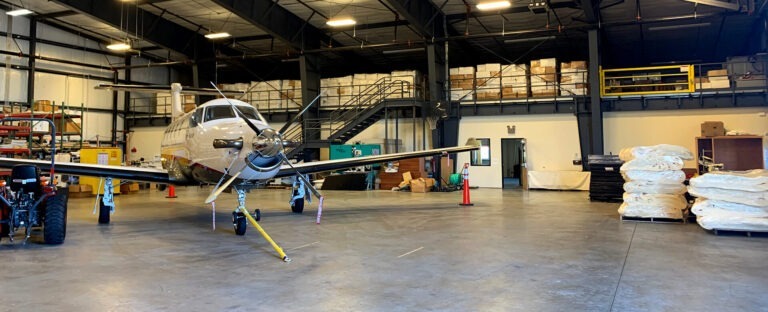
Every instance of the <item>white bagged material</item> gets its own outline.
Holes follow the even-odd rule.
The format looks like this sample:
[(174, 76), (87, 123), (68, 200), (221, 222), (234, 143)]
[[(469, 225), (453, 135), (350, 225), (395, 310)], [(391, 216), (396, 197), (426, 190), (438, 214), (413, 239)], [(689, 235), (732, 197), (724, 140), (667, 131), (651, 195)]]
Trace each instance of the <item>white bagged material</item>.
[(654, 171), (659, 171), (680, 170), (684, 167), (684, 162), (679, 156), (654, 156), (652, 157), (636, 158), (626, 162), (620, 168), (621, 171), (637, 170)]
[(709, 199), (724, 201), (741, 204), (755, 206), (768, 206), (768, 192), (757, 192), (743, 191), (710, 187), (705, 187), (689, 186), (688, 191), (691, 195), (698, 197), (703, 197)]
[(747, 231), (762, 232), (768, 232), (768, 218), (762, 217), (756, 217), (732, 216), (728, 217), (716, 216), (697, 216), (697, 223), (703, 228), (710, 230), (716, 229), (719, 230)]
[(722, 201), (697, 198), (691, 209), (692, 212), (698, 216), (722, 216), (729, 217), (733, 216), (750, 217), (768, 217), (768, 206), (760, 207)]
[(620, 208), (618, 210), (619, 214), (625, 217), (654, 218), (661, 218), (682, 219), (682, 210), (675, 207), (669, 207), (632, 203), (634, 204), (626, 203), (627, 202), (621, 204)]
[(679, 183), (672, 183), (668, 184), (649, 181), (635, 180), (637, 181), (630, 181), (625, 183), (623, 187), (625, 192), (632, 193), (659, 194), (673, 194), (680, 195), (684, 194), (687, 190), (686, 185)]
[(654, 182), (662, 184), (675, 184), (682, 183), (685, 179), (685, 173), (679, 170), (659, 171), (637, 170), (630, 170), (628, 171), (623, 171), (622, 174), (625, 180), (630, 181), (645, 181)]
[(624, 193), (623, 196), (624, 203), (631, 204), (629, 205), (636, 204), (661, 207), (664, 210), (682, 210), (687, 207), (687, 202), (684, 196), (680, 195), (664, 194), (648, 194), (628, 193)]
[(746, 171), (716, 171), (705, 174), (690, 180), (690, 185), (697, 187), (711, 187), (723, 189), (728, 189), (757, 192), (768, 192), (768, 170), (760, 169)]
[(687, 149), (681, 146), (665, 144), (660, 144), (653, 146), (641, 146), (624, 149), (620, 151), (619, 156), (621, 160), (628, 161), (637, 158), (669, 156), (676, 156), (685, 160), (690, 160), (694, 159), (693, 154)]

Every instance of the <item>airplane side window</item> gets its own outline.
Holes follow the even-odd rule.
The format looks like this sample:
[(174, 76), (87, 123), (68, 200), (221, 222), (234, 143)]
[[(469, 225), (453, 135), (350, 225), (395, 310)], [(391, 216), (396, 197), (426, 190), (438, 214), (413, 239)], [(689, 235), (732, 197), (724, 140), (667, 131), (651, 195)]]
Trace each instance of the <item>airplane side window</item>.
[(230, 106), (209, 106), (205, 111), (205, 122), (213, 120), (229, 118), (234, 118), (235, 114)]
[(198, 108), (191, 116), (189, 120), (190, 127), (194, 128), (202, 122), (203, 110), (202, 108)]

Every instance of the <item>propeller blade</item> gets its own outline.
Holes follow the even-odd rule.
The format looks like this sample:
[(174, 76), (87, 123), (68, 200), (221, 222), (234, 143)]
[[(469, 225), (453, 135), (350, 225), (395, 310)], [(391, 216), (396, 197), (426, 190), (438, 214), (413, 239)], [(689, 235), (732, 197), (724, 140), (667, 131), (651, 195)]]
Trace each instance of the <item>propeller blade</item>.
[(304, 115), (304, 114), (313, 104), (317, 102), (319, 98), (323, 95), (323, 92), (322, 92), (307, 105), (291, 120), (284, 125), (284, 126), (277, 132), (281, 134), (289, 128), (293, 123), (298, 121), (300, 117)]
[(232, 107), (245, 122), (257, 135), (261, 134), (261, 130), (259, 129), (247, 118), (245, 116), (237, 107), (237, 106), (230, 102), (228, 98), (221, 92), (215, 84), (211, 81), (210, 83), (214, 88)]
[(205, 203), (208, 204), (216, 200), (217, 197), (240, 175), (241, 171), (236, 172), (233, 176), (217, 189), (213, 192), (206, 198)]

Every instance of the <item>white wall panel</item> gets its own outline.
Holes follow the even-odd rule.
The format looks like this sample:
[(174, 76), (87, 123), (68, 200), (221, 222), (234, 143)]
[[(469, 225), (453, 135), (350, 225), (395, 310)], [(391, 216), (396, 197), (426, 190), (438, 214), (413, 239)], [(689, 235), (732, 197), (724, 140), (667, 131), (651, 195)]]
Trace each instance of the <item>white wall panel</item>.
[[(768, 117), (761, 117), (760, 113), (768, 112), (767, 108), (731, 108), (727, 109), (714, 109), (636, 112), (609, 112), (604, 115), (605, 152), (616, 154), (623, 148), (646, 145), (671, 144), (683, 146), (695, 153), (695, 138), (700, 135), (700, 124), (706, 121), (723, 121), (726, 130), (739, 130), (758, 135), (768, 135)], [(695, 161), (687, 161), (685, 167), (692, 168), (696, 166)]]
[[(143, 157), (146, 160), (153, 160), (155, 155), (159, 156), (161, 151), (161, 142), (165, 128), (166, 127), (138, 127), (133, 129), (129, 136), (127, 148), (128, 160), (138, 160)], [(136, 152), (130, 151), (134, 148), (136, 148)]]
[[(0, 99), (3, 102), (7, 101), (16, 102), (26, 102), (27, 92), (27, 73), (26, 71), (10, 69), (9, 76), (7, 75), (5, 67), (0, 67), (0, 88)], [(10, 83), (9, 84), (8, 97), (6, 98), (5, 84), (7, 76)]]
[[(530, 115), (528, 116), (507, 116), (465, 117), (461, 118), (459, 133), (459, 144), (464, 144), (468, 138), (490, 138), (491, 166), (474, 166), (470, 168), (470, 178), (473, 186), (502, 188), (501, 138), (526, 138), (527, 160), (527, 169), (533, 171), (581, 171), (581, 166), (575, 166), (571, 163), (575, 157), (580, 157), (577, 122), (573, 115)], [(460, 153), (457, 157), (457, 168), (470, 161), (470, 153)], [(515, 126), (515, 134), (508, 134), (507, 126)]]

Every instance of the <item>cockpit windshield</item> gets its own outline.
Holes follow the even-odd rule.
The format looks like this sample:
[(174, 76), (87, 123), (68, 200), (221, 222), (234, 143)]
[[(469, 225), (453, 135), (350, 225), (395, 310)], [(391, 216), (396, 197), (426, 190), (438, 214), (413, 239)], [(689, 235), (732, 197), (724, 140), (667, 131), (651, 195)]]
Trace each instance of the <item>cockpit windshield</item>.
[(254, 107), (248, 106), (244, 106), (238, 105), (237, 107), (238, 109), (244, 116), (245, 117), (249, 119), (259, 120), (258, 116)]

